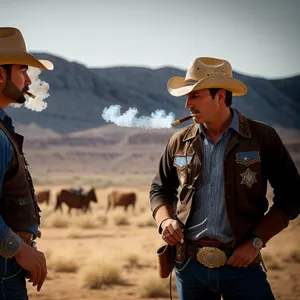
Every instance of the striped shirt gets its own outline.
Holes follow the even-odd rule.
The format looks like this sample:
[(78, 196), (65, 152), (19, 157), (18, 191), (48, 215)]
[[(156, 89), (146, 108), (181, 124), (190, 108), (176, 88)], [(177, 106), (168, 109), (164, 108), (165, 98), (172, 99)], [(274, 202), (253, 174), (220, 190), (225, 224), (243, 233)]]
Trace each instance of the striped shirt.
[(216, 144), (212, 144), (205, 133), (204, 127), (200, 123), (201, 140), (203, 152), (202, 176), (193, 200), (193, 205), (189, 219), (186, 226), (185, 237), (191, 240), (196, 240), (204, 238), (209, 238), (219, 240), (220, 242), (227, 243), (231, 242), (234, 238), (230, 226), (226, 210), (225, 192), (224, 185), (224, 157), (226, 146), (230, 136), (234, 130), (238, 132), (239, 128), (238, 114), (237, 114), (236, 110), (232, 110), (233, 116), (231, 123), (227, 130), (223, 134)]

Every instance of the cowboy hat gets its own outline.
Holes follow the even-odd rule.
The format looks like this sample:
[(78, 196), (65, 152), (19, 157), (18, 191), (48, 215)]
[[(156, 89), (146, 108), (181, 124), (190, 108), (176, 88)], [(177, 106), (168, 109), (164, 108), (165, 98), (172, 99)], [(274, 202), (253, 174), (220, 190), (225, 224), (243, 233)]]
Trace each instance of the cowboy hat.
[(227, 90), (232, 92), (233, 96), (241, 96), (247, 94), (247, 88), (244, 83), (232, 77), (232, 67), (228, 61), (216, 58), (204, 57), (199, 57), (194, 60), (187, 71), (185, 78), (183, 77), (172, 77), (168, 82), (168, 90), (171, 95), (179, 97), (187, 94), (193, 91), (202, 89), (213, 88), (218, 88)]
[(53, 70), (53, 65), (50, 61), (44, 60), (39, 60), (27, 52), (25, 42), (23, 37), (21, 33), (17, 28), (9, 27), (0, 27), (0, 65), (9, 64), (18, 64), (23, 65), (30, 66), (42, 69)]

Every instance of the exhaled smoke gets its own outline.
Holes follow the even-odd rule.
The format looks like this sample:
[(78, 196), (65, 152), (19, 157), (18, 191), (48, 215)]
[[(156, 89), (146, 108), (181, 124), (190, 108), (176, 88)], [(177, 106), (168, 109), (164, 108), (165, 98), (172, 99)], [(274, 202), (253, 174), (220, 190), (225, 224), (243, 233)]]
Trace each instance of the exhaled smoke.
[[(48, 92), (49, 88), (49, 84), (45, 82), (40, 80), (38, 76), (41, 72), (39, 68), (29, 67), (28, 70), (28, 75), (30, 78), (32, 83), (29, 87), (29, 92), (30, 92), (36, 96), (35, 100), (27, 95), (25, 95), (26, 100), (24, 104), (26, 108), (30, 109), (34, 111), (40, 111), (44, 110), (47, 106), (47, 103), (43, 100), (50, 96)], [(19, 107), (23, 104), (16, 104), (13, 106)]]
[(151, 128), (171, 128), (171, 124), (175, 118), (175, 114), (171, 112), (167, 115), (164, 110), (157, 110), (151, 113), (151, 117), (147, 116), (143, 116), (137, 117), (138, 111), (136, 108), (129, 108), (125, 113), (121, 114), (121, 105), (111, 105), (110, 107), (103, 110), (102, 117), (106, 122), (110, 122), (122, 127), (128, 127)]

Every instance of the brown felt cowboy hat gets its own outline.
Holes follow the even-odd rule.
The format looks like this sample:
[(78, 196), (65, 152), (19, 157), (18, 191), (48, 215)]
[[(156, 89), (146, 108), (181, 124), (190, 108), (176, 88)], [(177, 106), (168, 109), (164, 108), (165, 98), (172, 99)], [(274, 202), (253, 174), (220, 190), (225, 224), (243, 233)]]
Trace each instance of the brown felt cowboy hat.
[(216, 58), (204, 57), (199, 57), (194, 60), (191, 64), (187, 72), (185, 77), (173, 77), (169, 80), (168, 85), (168, 90), (171, 95), (179, 97), (187, 94), (193, 91), (202, 89), (213, 88), (221, 88), (232, 92), (233, 96), (241, 96), (247, 94), (247, 88), (244, 83), (237, 79), (233, 78), (232, 72), (232, 68), (229, 62), (225, 60)]
[(21, 33), (17, 28), (9, 27), (0, 27), (0, 65), (9, 64), (17, 64), (35, 67), (40, 69), (53, 70), (53, 65), (50, 61), (46, 60), (39, 60), (27, 52), (25, 42), (23, 37)]

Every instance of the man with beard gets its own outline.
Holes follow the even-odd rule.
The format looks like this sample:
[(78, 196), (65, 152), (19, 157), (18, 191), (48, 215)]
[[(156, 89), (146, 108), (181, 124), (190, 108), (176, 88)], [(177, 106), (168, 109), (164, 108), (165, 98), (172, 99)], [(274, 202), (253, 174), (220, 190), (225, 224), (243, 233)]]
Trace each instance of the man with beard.
[[(168, 83), (168, 92), (176, 97), (186, 95), (187, 99), (185, 107), (190, 111), (194, 124), (181, 129), (170, 138), (160, 162), (159, 169), (151, 185), (150, 194), (151, 208), (163, 239), (169, 246), (174, 246), (175, 254), (174, 262), (178, 294), (181, 300), (198, 300), (227, 299), (270, 300), (274, 297), (262, 267), (264, 266), (260, 251), (268, 242), (273, 237), (288, 226), (289, 221), (297, 217), (300, 210), (300, 179), (299, 174), (289, 154), (275, 130), (269, 125), (249, 119), (231, 107), (232, 97), (245, 95), (248, 89), (241, 81), (233, 78), (231, 63), (221, 59), (205, 57), (199, 57), (192, 62), (185, 77), (172, 77)], [(270, 208), (266, 197), (267, 180), (274, 189), (273, 203)], [(179, 204), (177, 192), (180, 186)]]
[(28, 66), (44, 69), (53, 70), (53, 64), (48, 61), (40, 61), (26, 51), (26, 46), (22, 34), (18, 29), (9, 27), (0, 27), (0, 34), (0, 278), (1, 282), (0, 299), (28, 299), (26, 285), (26, 278), (40, 291), (47, 274), (46, 260), (44, 254), (37, 250), (35, 240), (39, 233), (38, 229), (40, 222), (39, 208), (36, 201), (34, 188), (25, 158), (22, 151), (23, 137), (15, 132), (11, 118), (3, 111), (9, 104), (16, 103), (22, 104), (26, 101), (24, 94), (29, 88), (31, 81), (27, 73)]

